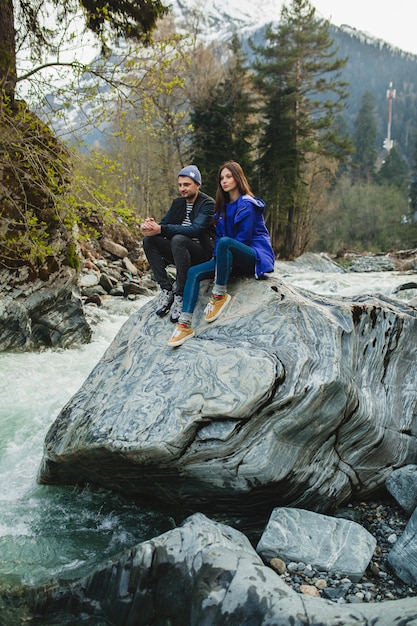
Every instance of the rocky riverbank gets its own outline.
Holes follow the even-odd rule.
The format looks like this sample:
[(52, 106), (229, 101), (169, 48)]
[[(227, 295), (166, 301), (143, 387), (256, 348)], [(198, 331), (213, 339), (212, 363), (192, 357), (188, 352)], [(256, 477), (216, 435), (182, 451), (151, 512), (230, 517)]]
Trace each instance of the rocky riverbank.
[(336, 514), (341, 517), (355, 521), (365, 528), (375, 539), (377, 543), (372, 559), (364, 575), (359, 582), (354, 582), (347, 577), (336, 574), (332, 575), (325, 571), (317, 571), (310, 563), (296, 562), (286, 564), (279, 560), (272, 560), (270, 566), (275, 569), (282, 580), (296, 592), (310, 596), (323, 598), (340, 604), (351, 603), (374, 603), (417, 596), (417, 585), (408, 585), (396, 576), (388, 562), (388, 555), (406, 527), (409, 517), (395, 501), (388, 495), (382, 499), (377, 500), (354, 502), (339, 510)]
[(158, 287), (149, 274), (148, 266), (139, 242), (129, 249), (125, 246), (102, 237), (99, 249), (86, 251), (79, 272), (66, 265), (47, 276), (33, 275), (28, 267), (11, 270), (0, 269), (0, 352), (15, 352), (36, 351), (48, 348), (70, 348), (91, 341), (91, 330), (86, 315), (85, 305), (101, 306), (104, 299), (113, 298), (135, 299), (139, 297), (153, 295)]
[[(287, 572), (278, 575), (272, 566), (265, 565), (245, 536), (234, 528), (211, 520), (198, 512), (186, 519), (179, 527), (134, 547), (115, 560), (104, 563), (90, 576), (71, 585), (39, 590), (32, 597), (30, 604), (36, 608), (33, 624), (111, 624), (115, 626), (125, 626), (132, 623), (145, 625), (169, 623), (175, 626), (192, 625), (239, 626), (246, 624), (261, 626), (287, 625), (354, 626), (358, 624), (380, 626), (414, 623), (417, 604), (414, 587), (407, 587), (405, 596), (393, 574), (381, 575), (384, 570), (381, 559), (376, 581), (366, 573), (357, 583), (345, 576), (329, 576), (321, 570), (316, 572), (307, 564), (300, 561), (287, 563)], [(392, 502), (374, 501), (368, 504), (358, 503), (347, 507), (347, 511), (366, 517), (370, 525), (374, 519), (381, 530), (383, 523), (388, 525), (384, 532), (394, 530)], [(324, 541), (327, 546), (333, 544), (336, 551), (330, 558), (331, 566), (343, 553), (349, 562), (349, 552), (361, 557), (363, 545), (352, 542), (353, 533), (343, 531), (340, 537)], [(313, 513), (299, 511), (300, 519), (308, 524)], [(323, 531), (318, 524), (309, 527), (315, 537)], [(351, 521), (344, 519), (340, 527), (346, 530)], [(371, 567), (375, 566), (376, 559), (372, 559)]]

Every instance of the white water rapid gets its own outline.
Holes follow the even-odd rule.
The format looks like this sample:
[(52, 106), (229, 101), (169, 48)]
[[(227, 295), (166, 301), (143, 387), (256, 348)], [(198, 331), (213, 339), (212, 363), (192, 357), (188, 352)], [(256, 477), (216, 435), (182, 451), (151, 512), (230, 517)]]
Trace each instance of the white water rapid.
[(48, 350), (38, 353), (0, 353), (0, 584), (20, 584), (37, 585), (51, 580), (78, 577), (90, 571), (92, 564), (100, 562), (128, 547), (173, 527), (173, 521), (141, 508), (109, 492), (71, 487), (66, 488), (38, 485), (36, 480), (46, 433), (60, 410), (81, 385), (113, 339), (128, 315), (139, 308), (148, 298), (133, 302), (113, 300), (107, 307), (99, 311), (92, 309), (88, 320), (94, 324), (92, 343), (69, 350)]

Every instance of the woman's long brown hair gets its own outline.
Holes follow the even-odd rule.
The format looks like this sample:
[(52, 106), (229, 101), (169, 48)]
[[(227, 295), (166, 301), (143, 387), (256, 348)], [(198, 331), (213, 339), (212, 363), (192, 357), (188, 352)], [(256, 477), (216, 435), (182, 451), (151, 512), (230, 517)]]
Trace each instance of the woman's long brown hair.
[(247, 194), (254, 197), (254, 195), (252, 191), (240, 164), (234, 161), (226, 161), (219, 169), (217, 177), (217, 187), (214, 212), (215, 213), (215, 217), (225, 212), (225, 206), (228, 201), (229, 203), (229, 194), (223, 190), (220, 184), (220, 177), (222, 172), (225, 168), (229, 169), (237, 184), (237, 187), (241, 195)]

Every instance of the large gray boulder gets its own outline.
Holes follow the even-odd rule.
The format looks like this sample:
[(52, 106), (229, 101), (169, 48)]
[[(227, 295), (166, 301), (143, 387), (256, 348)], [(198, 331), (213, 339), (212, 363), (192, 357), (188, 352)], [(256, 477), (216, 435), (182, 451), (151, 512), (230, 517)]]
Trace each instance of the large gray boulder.
[(204, 320), (203, 310), (210, 290), (209, 281), (203, 283), (194, 318), (196, 337), (175, 350), (165, 346), (174, 328), (167, 318), (160, 320), (155, 314), (155, 301), (150, 301), (129, 318), (95, 369), (61, 412), (47, 434), (39, 477), (41, 483), (91, 483), (115, 490), (144, 502), (157, 501), (160, 505), (194, 511), (232, 511), (238, 514), (269, 514), (274, 506), (293, 506), (325, 513), (356, 495), (363, 497), (382, 487), (393, 469), (416, 461), (417, 310), (387, 298), (330, 298), (295, 289), (275, 275), (263, 282), (244, 278), (230, 282), (231, 305), (221, 318), (209, 326)]
[(67, 348), (89, 342), (91, 338), (91, 329), (86, 319), (79, 289), (77, 285), (77, 273), (69, 267), (65, 267), (44, 279), (37, 277), (32, 279), (29, 268), (22, 267), (12, 280), (10, 272), (0, 270), (0, 290), (2, 295), (0, 299), (0, 352), (20, 352), (50, 348)]
[(376, 604), (340, 604), (295, 593), (271, 568), (265, 566), (245, 536), (235, 529), (212, 521), (200, 514), (195, 514), (184, 522), (182, 526), (134, 547), (116, 559), (103, 564), (91, 575), (80, 581), (32, 592), (28, 603), (36, 617), (35, 623), (62, 624), (90, 623), (117, 626), (158, 626), (165, 623), (174, 626), (303, 626), (307, 624), (319, 626), (391, 626), (395, 624), (416, 625), (417, 599), (413, 598)]

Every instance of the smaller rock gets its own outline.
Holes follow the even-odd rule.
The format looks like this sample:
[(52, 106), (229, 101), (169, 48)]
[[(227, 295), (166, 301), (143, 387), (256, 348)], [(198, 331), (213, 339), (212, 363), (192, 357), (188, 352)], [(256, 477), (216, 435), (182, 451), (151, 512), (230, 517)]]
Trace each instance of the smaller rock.
[(307, 565), (303, 573), (304, 573), (304, 576), (308, 578), (313, 578), (315, 575), (315, 571), (312, 567), (311, 565)]
[(107, 274), (102, 273), (100, 277), (100, 286), (108, 293), (117, 285), (117, 281), (113, 278)]
[(131, 262), (129, 258), (127, 256), (122, 259), (124, 265), (127, 270), (131, 275), (135, 276), (138, 274), (138, 270), (135, 265)]
[(102, 301), (100, 295), (96, 293), (86, 298), (86, 299), (84, 302), (84, 304), (92, 304), (97, 306), (101, 306), (102, 305)]
[(312, 585), (301, 585), (300, 588), (300, 592), (305, 595), (307, 595), (313, 597), (321, 597), (320, 590), (319, 592), (318, 588)]
[(112, 289), (109, 294), (109, 295), (117, 297), (122, 297), (125, 295), (124, 292), (123, 287), (120, 285), (118, 285)]
[(315, 582), (315, 586), (320, 590), (322, 590), (326, 588), (327, 586), (327, 581), (323, 579), (319, 579)]
[(364, 599), (364, 598), (363, 594), (359, 593), (358, 593), (351, 595), (347, 596), (347, 601), (350, 603), (363, 603)]
[(81, 274), (78, 278), (78, 283), (81, 288), (86, 288), (96, 286), (99, 284), (100, 280), (100, 276), (98, 272), (96, 272), (92, 271), (87, 273)]
[(338, 601), (346, 598), (348, 589), (344, 586), (339, 586), (341, 587), (330, 587), (323, 589), (323, 597), (329, 600), (336, 601)]
[(84, 298), (94, 297), (97, 295), (104, 297), (107, 296), (107, 292), (99, 285), (98, 285), (91, 287), (83, 288), (81, 293)]
[(359, 581), (366, 569), (371, 559), (376, 546), (376, 539), (361, 526), (355, 522), (341, 518), (335, 518), (306, 510), (284, 507), (280, 507), (273, 510), (265, 530), (257, 546), (257, 552), (267, 561), (278, 556), (288, 563), (288, 567), (290, 571), (290, 564), (298, 558), (297, 571), (313, 576), (313, 568), (331, 573), (349, 577), (352, 581)]
[(108, 252), (119, 259), (123, 259), (128, 256), (128, 251), (125, 247), (110, 240), (105, 238), (104, 238), (99, 241), (102, 249)]
[(391, 494), (402, 508), (410, 515), (412, 514), (417, 505), (417, 465), (410, 464), (407, 465), (392, 471), (392, 472), (386, 481), (386, 488)]
[(284, 574), (286, 571), (286, 565), (284, 561), (282, 559), (278, 558), (272, 558), (269, 563), (272, 568), (280, 574)]
[(294, 562), (289, 562), (287, 565), (287, 570), (292, 573), (297, 571), (298, 569), (298, 564)]
[(149, 295), (149, 291), (148, 288), (142, 285), (139, 282), (131, 280), (133, 281), (127, 281), (122, 283), (124, 297), (127, 297), (131, 295)]

